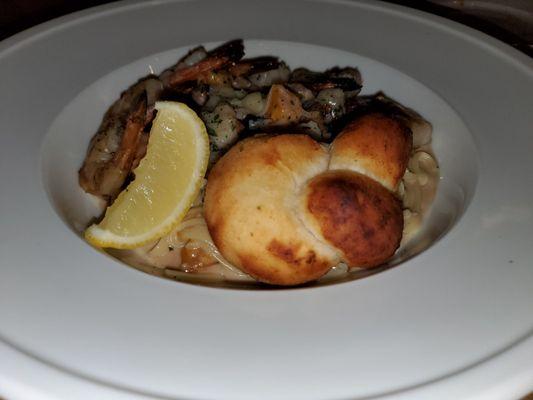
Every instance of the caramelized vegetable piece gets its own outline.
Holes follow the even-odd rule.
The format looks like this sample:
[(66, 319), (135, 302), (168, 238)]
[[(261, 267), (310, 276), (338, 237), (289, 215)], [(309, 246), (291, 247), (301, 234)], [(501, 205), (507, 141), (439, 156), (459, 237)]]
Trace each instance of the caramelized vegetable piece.
[(271, 120), (275, 124), (284, 124), (297, 123), (302, 117), (304, 113), (301, 102), (298, 97), (283, 86), (284, 85), (276, 84), (271, 87), (268, 95), (265, 113), (265, 117)]
[(186, 272), (196, 272), (201, 269), (212, 265), (218, 262), (217, 260), (207, 253), (200, 247), (185, 245), (181, 250), (182, 265), (181, 268)]

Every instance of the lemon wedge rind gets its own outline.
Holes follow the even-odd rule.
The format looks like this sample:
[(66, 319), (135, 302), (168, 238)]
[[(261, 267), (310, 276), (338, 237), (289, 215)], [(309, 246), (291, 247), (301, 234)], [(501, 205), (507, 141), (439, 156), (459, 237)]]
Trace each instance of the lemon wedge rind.
[(107, 209), (104, 217), (100, 223), (91, 225), (85, 232), (85, 239), (94, 246), (103, 248), (132, 249), (153, 241), (167, 234), (180, 223), (200, 191), (207, 167), (209, 156), (209, 139), (204, 124), (194, 111), (182, 103), (162, 101), (156, 102), (155, 107), (158, 112), (152, 126), (146, 155), (134, 171), (135, 179), (119, 195), (111, 206)]

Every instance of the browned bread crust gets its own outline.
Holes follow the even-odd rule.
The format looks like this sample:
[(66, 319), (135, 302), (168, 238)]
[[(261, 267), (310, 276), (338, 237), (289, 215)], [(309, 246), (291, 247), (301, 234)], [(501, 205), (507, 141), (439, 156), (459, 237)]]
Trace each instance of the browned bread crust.
[(375, 179), (390, 190), (395, 191), (405, 171), (412, 149), (412, 135), (410, 129), (398, 120), (378, 113), (363, 116), (348, 124), (334, 141), (331, 150), (331, 159), (329, 169), (346, 169), (361, 173)]
[(389, 259), (397, 249), (401, 240), (403, 228), (403, 216), (401, 203), (391, 192), (375, 181), (359, 173), (348, 171), (330, 171), (317, 176), (308, 184), (305, 196), (306, 211), (317, 222), (312, 226), (319, 227), (319, 234), (330, 244), (342, 252), (341, 258), (351, 267), (370, 267), (378, 265)]

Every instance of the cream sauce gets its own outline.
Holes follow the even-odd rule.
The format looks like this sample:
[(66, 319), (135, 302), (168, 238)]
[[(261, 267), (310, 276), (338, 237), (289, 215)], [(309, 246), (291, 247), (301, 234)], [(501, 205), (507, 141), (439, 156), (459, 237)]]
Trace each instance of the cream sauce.
[(404, 227), (402, 239), (402, 245), (410, 241), (417, 233), (420, 229), (423, 221), (434, 199), (440, 177), (439, 168), (431, 147), (432, 131), (431, 125), (427, 122), (421, 119), (414, 119), (410, 127), (413, 133), (413, 150), (406, 171), (398, 189), (398, 195), (402, 200), (404, 211)]

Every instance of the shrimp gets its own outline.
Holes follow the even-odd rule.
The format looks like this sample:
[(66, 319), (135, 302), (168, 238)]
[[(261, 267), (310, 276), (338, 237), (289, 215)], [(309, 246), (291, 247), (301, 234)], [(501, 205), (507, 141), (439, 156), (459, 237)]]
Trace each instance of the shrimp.
[(244, 55), (242, 40), (234, 40), (207, 52), (201, 46), (194, 49), (181, 59), (175, 66), (168, 69), (158, 76), (151, 75), (142, 79), (122, 93), (121, 97), (112, 105), (106, 113), (98, 130), (91, 140), (85, 160), (79, 172), (79, 184), (87, 192), (100, 197), (108, 202), (112, 202), (124, 186), (132, 170), (140, 161), (145, 154), (149, 133), (143, 131), (145, 126), (149, 124), (153, 118), (155, 101), (159, 100), (165, 91), (179, 90), (178, 86), (186, 82), (198, 80), (210, 72), (228, 65), (232, 65)]
[(106, 113), (102, 122), (97, 132), (91, 140), (84, 163), (79, 171), (79, 184), (87, 192), (100, 197), (108, 201), (113, 201), (124, 185), (132, 168), (144, 154), (145, 150), (138, 148), (147, 144), (143, 131), (153, 112), (153, 105), (162, 88), (160, 82), (155, 78), (150, 77), (140, 81), (122, 94), (119, 100), (114, 103)]
[[(186, 82), (194, 81), (211, 72), (233, 64), (242, 58), (244, 54), (244, 47), (241, 39), (237, 39), (226, 43), (206, 53), (204, 57), (197, 62), (191, 65), (185, 62), (178, 63), (174, 69), (169, 69), (162, 74), (163, 83), (170, 88), (174, 88)], [(194, 55), (203, 48), (197, 48), (188, 54), (188, 56)]]

